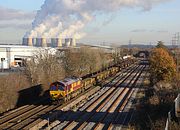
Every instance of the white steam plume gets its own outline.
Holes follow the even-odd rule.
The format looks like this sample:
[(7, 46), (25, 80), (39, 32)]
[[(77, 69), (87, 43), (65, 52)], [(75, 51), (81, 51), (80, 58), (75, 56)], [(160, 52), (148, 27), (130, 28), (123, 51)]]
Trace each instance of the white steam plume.
[(137, 7), (142, 9), (143, 10), (150, 10), (153, 5), (172, 0), (45, 0), (44, 4), (42, 5), (41, 10), (38, 11), (34, 21), (33, 20), (32, 26), (32, 30), (26, 33), (25, 37), (71, 37), (76, 36), (80, 38), (85, 35), (84, 33), (80, 32), (83, 27), (89, 22), (92, 21), (92, 20), (97, 12), (105, 13), (109, 13), (117, 11), (125, 7), (129, 8), (133, 8)]

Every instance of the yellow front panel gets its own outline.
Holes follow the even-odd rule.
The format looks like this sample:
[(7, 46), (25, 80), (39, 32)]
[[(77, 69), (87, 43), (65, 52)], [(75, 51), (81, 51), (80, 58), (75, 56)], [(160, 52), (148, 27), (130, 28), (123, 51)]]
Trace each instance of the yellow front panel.
[(50, 95), (53, 100), (55, 100), (65, 96), (65, 92), (63, 91), (50, 91)]

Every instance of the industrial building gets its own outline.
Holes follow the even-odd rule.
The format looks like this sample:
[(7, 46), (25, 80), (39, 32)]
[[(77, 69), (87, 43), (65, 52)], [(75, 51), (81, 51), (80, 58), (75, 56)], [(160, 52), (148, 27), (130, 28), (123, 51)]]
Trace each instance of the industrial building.
[(27, 58), (32, 56), (38, 49), (37, 47), (28, 46), (8, 45), (0, 45), (0, 69), (8, 69), (12, 67), (22, 66), (24, 58), (25, 59), (27, 59)]

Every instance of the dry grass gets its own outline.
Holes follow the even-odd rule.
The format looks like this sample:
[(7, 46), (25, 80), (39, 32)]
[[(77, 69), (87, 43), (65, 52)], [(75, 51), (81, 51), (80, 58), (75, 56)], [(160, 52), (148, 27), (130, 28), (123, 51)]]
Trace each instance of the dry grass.
[(157, 95), (155, 95), (151, 97), (150, 96), (149, 101), (150, 105), (159, 105), (160, 101)]
[(26, 88), (30, 86), (30, 85), (27, 80), (25, 76), (23, 74), (19, 74), (20, 73), (16, 74), (10, 74), (7, 76), (2, 76), (0, 79), (0, 105), (1, 103), (0, 108), (0, 113), (1, 113), (7, 110), (12, 109), (15, 107), (18, 99), (18, 91)]
[(149, 79), (146, 78), (144, 82), (144, 86), (148, 86), (150, 83)]
[[(175, 98), (176, 98), (179, 88), (177, 85), (179, 80), (178, 76), (174, 81), (173, 83), (162, 82), (162, 81), (154, 85), (154, 95), (148, 94), (153, 90), (149, 89), (146, 90), (145, 95), (143, 95), (143, 92), (138, 93), (138, 98), (142, 98), (141, 102), (140, 102), (139, 106), (144, 106), (142, 107), (137, 107), (140, 108), (135, 110), (137, 110), (137, 114), (135, 120), (135, 125), (133, 125), (132, 129), (136, 129), (137, 130), (142, 129), (146, 129), (161, 130), (165, 128), (167, 117), (168, 112), (172, 109), (173, 103)], [(176, 123), (172, 123), (171, 128), (170, 130), (177, 130), (179, 129), (179, 125)], [(148, 80), (146, 81), (145, 79), (145, 84), (149, 82)], [(149, 86), (147, 87), (151, 88), (150, 83)]]

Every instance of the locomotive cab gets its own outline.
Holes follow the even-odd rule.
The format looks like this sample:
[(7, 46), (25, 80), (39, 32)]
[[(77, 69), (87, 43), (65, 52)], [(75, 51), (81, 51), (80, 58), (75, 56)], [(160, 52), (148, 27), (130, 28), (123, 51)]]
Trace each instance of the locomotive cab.
[(65, 88), (64, 84), (63, 84), (59, 82), (54, 82), (56, 83), (52, 83), (50, 86), (50, 96), (52, 100), (54, 100), (58, 99), (63, 98), (63, 97), (65, 94)]
[(81, 80), (80, 78), (72, 77), (70, 78), (66, 78), (63, 80), (55, 82), (50, 85), (50, 96), (52, 100), (62, 100), (60, 99), (66, 100), (67, 97), (68, 99), (68, 100), (73, 97), (74, 97), (75, 94), (74, 93), (80, 89), (81, 89)]

